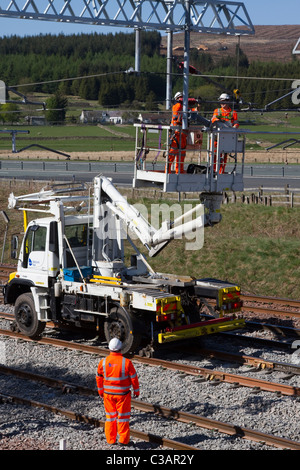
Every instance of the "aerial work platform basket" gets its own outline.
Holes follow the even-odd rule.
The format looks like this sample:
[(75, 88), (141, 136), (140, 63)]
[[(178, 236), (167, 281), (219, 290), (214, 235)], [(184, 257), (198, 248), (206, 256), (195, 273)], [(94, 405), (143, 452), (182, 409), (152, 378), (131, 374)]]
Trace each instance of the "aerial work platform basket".
[[(133, 188), (148, 187), (160, 188), (163, 192), (195, 192), (218, 193), (225, 191), (243, 191), (244, 187), (243, 181), (245, 149), (245, 138), (235, 129), (227, 127), (222, 122), (217, 125), (207, 127), (190, 125), (187, 130), (183, 131), (180, 127), (144, 124), (135, 124), (136, 130), (136, 151), (133, 184)], [(183, 173), (176, 173), (172, 168), (169, 172), (169, 159), (170, 145), (175, 131), (180, 132), (185, 132), (187, 136), (187, 147), (183, 150), (186, 154), (185, 161), (185, 169)], [(205, 151), (203, 148), (205, 137), (207, 142)], [(178, 152), (183, 151), (179, 147)]]

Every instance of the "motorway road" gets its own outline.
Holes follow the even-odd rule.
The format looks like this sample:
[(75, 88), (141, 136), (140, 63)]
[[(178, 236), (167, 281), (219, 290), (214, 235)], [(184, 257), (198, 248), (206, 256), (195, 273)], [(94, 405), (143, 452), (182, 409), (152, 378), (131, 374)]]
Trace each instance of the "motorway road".
[[(26, 180), (31, 179), (47, 181), (63, 181), (90, 182), (94, 177), (100, 173), (113, 178), (113, 182), (118, 185), (122, 185), (131, 186), (133, 175), (133, 163), (93, 162), (60, 161), (54, 162), (7, 160), (2, 160), (0, 163), (0, 178), (11, 179), (13, 178)], [(300, 189), (300, 165), (264, 165), (245, 165), (244, 178), (244, 184), (245, 190), (258, 189), (261, 185), (265, 188), (279, 188), (284, 189), (288, 184), (291, 190), (295, 189)], [(154, 168), (161, 169), (164, 167), (160, 164)], [(153, 166), (150, 164), (149, 169)]]

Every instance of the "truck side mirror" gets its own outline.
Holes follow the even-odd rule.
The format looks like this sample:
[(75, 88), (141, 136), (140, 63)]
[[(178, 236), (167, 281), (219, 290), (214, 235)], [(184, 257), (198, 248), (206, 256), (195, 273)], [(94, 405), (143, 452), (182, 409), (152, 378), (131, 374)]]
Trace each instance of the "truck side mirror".
[(13, 235), (11, 239), (11, 258), (13, 259), (17, 259), (17, 252), (19, 244), (19, 240), (17, 235)]
[(50, 224), (49, 246), (49, 251), (54, 253), (58, 255), (59, 250), (58, 247), (58, 232), (57, 223), (56, 221), (52, 221)]

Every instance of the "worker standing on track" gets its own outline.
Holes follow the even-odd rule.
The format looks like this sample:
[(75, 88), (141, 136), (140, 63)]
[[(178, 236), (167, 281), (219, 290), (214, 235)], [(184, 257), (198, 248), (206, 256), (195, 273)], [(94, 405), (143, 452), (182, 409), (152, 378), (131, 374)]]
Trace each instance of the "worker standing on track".
[[(180, 129), (181, 130), (175, 130), (171, 137), (171, 142), (170, 144), (168, 161), (166, 166), (166, 170), (169, 174), (171, 172), (171, 168), (175, 158), (176, 158), (175, 169), (176, 174), (184, 172), (184, 162), (186, 154), (185, 150), (187, 143), (187, 137), (188, 131)], [(171, 126), (178, 126), (182, 127), (183, 107), (183, 103), (182, 101), (183, 95), (181, 92), (177, 92), (174, 97), (175, 103), (172, 108), (172, 115)]]
[[(212, 124), (218, 121), (225, 122), (230, 126), (234, 128), (238, 128), (239, 126), (237, 112), (231, 109), (230, 104), (230, 96), (226, 93), (222, 93), (219, 98), (220, 104), (220, 108), (215, 109), (211, 120)], [(221, 174), (225, 172), (225, 169), (228, 155), (226, 153), (221, 156), (220, 168), (219, 173)], [(217, 142), (215, 140), (214, 144), (215, 150), (215, 155), (216, 153)], [(214, 160), (214, 171), (216, 164), (216, 154)]]
[(125, 445), (129, 444), (130, 436), (130, 429), (129, 424), (131, 412), (131, 393), (130, 388), (133, 387), (134, 398), (139, 396), (139, 383), (136, 371), (131, 361), (123, 356), (121, 352), (122, 346), (122, 342), (117, 338), (113, 338), (109, 343), (110, 354), (99, 362), (96, 378), (97, 386), (99, 395), (104, 399), (104, 405), (106, 414), (105, 433), (108, 444), (116, 444), (117, 433), (119, 436), (119, 443)]

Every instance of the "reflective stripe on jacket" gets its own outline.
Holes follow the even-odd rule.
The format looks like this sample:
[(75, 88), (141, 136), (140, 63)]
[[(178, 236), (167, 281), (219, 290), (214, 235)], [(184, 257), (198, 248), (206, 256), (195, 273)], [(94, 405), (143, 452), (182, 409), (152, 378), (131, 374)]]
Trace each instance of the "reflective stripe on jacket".
[(130, 392), (130, 389), (132, 385), (135, 394), (139, 394), (139, 384), (137, 374), (131, 361), (127, 358), (123, 357), (121, 353), (117, 353), (111, 352), (110, 355), (100, 361), (98, 366), (96, 378), (98, 390), (99, 394), (103, 393), (118, 395), (125, 395)]
[(214, 122), (217, 120), (225, 121), (229, 121), (233, 124), (232, 125), (237, 127), (239, 126), (238, 121), (238, 117), (236, 111), (230, 109), (232, 108), (230, 108), (226, 110), (223, 108), (218, 108), (214, 110), (213, 116), (211, 121)]

